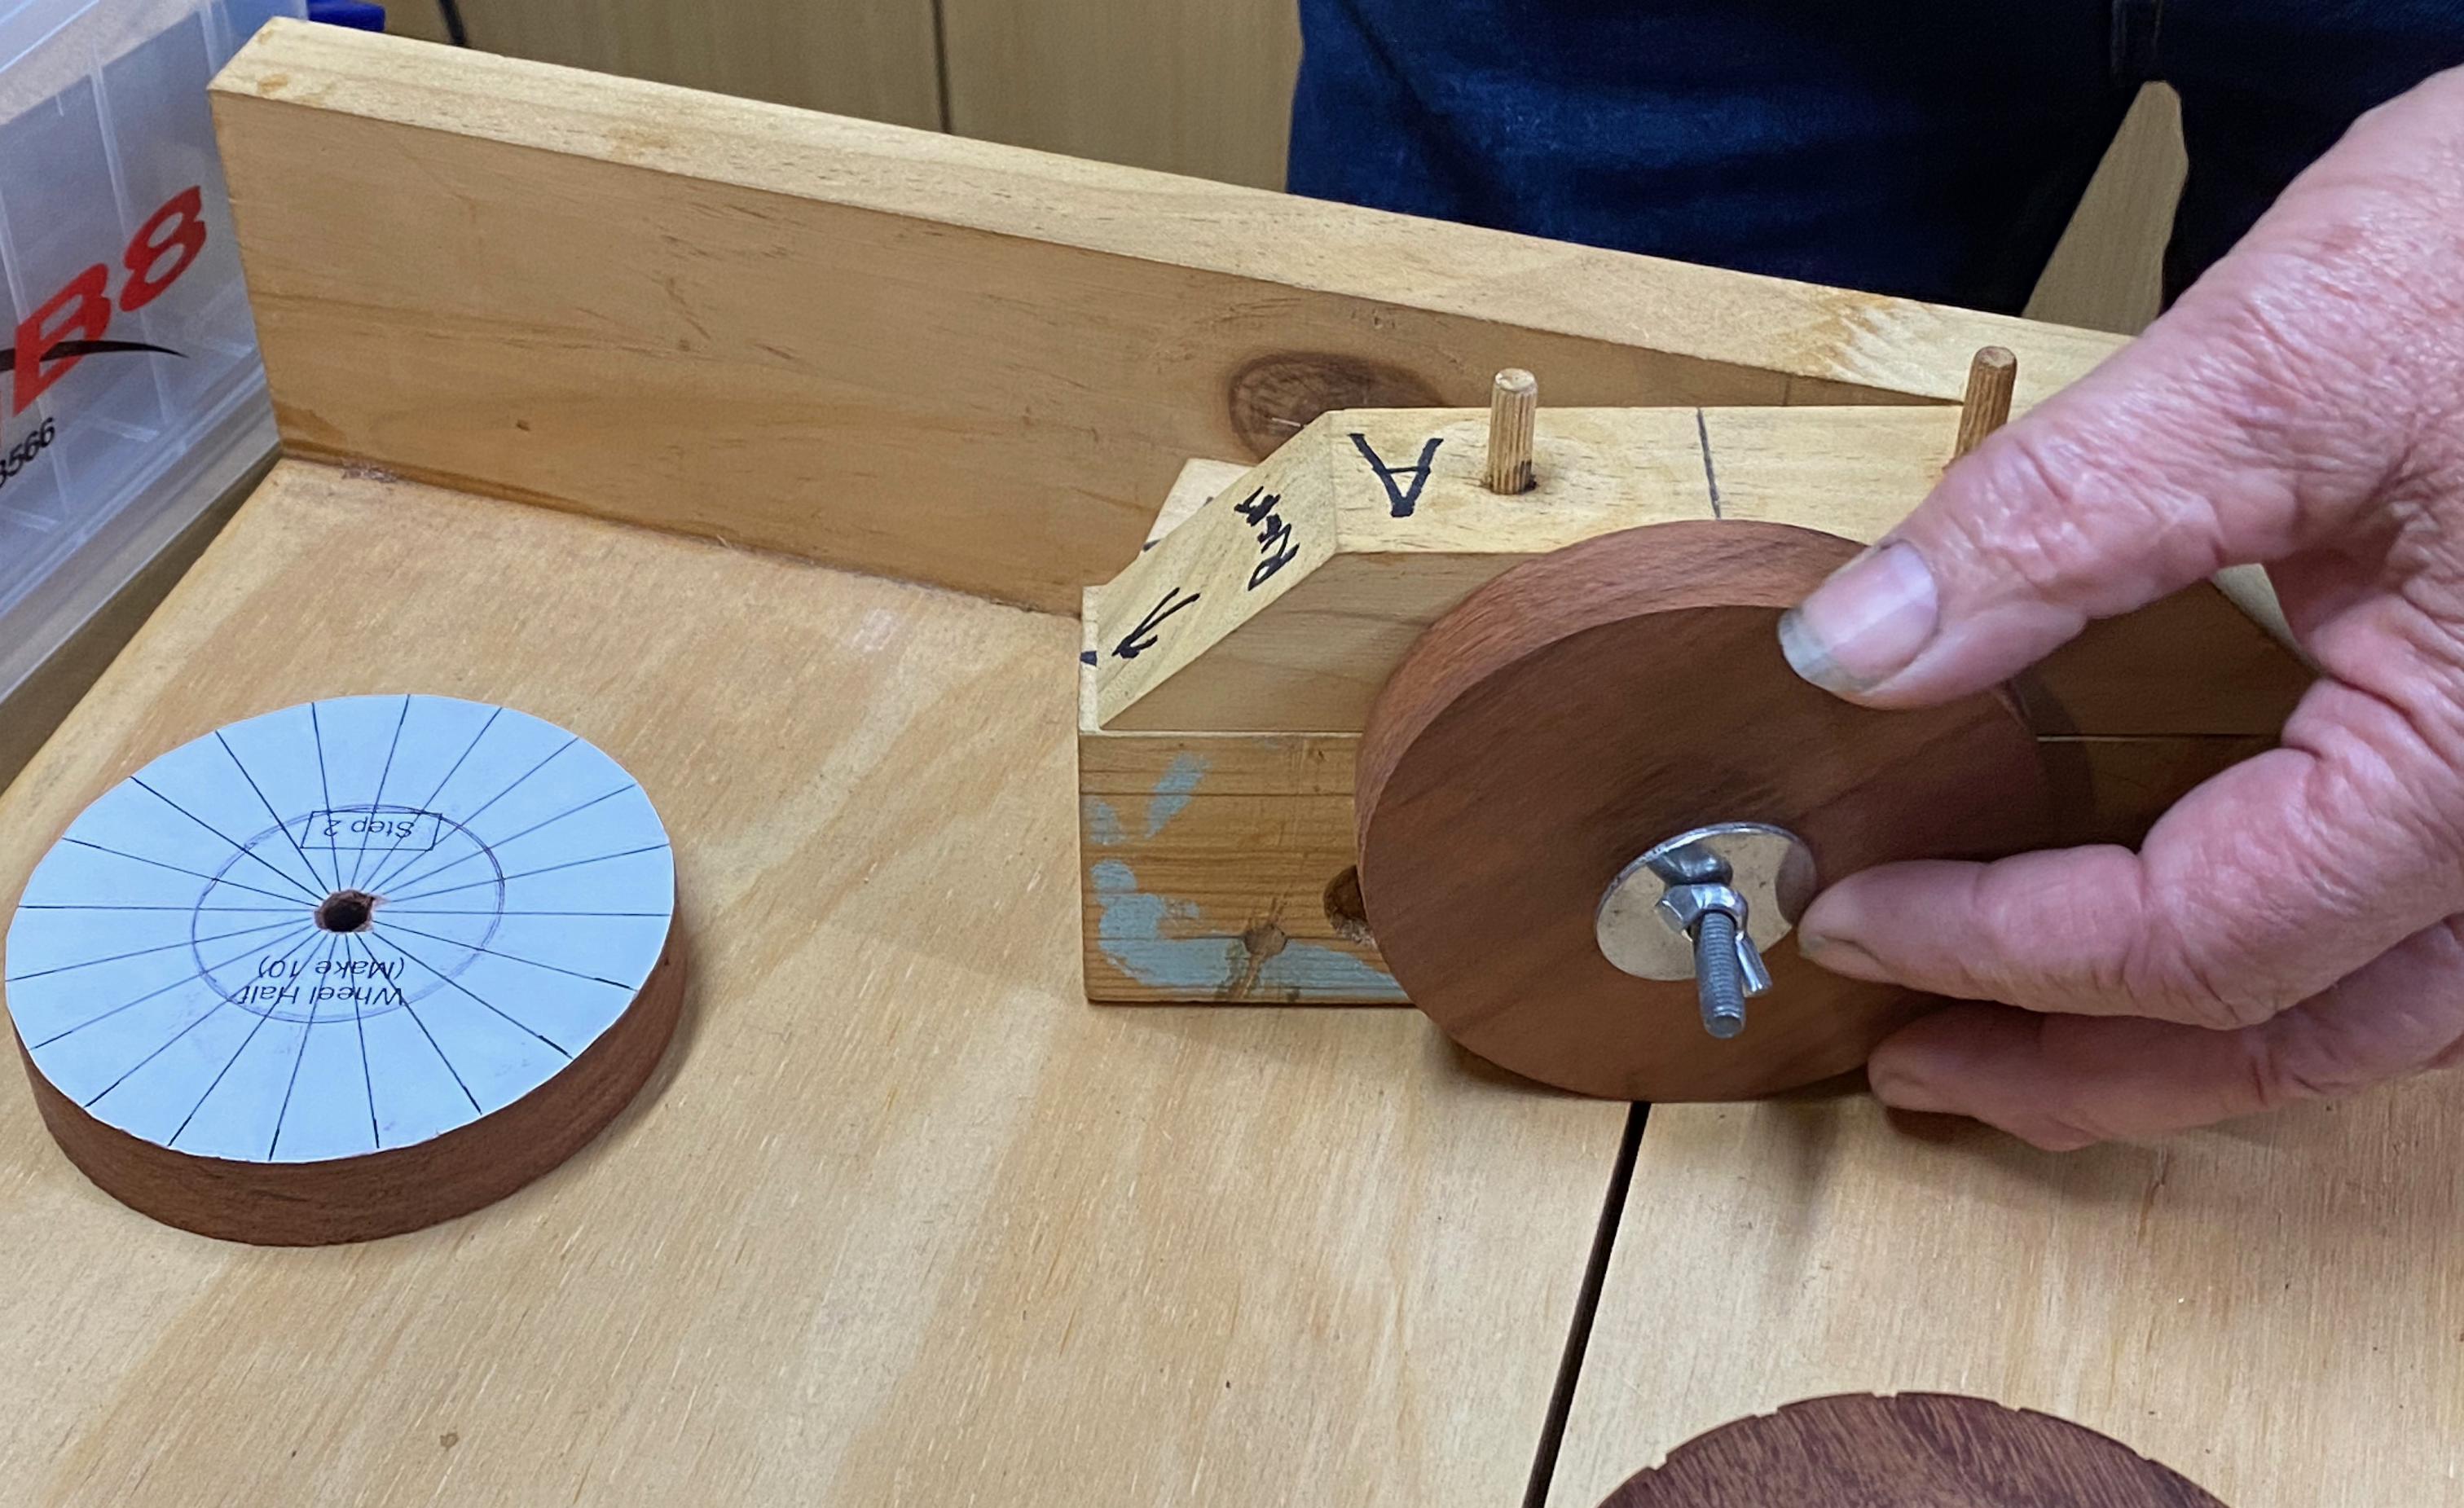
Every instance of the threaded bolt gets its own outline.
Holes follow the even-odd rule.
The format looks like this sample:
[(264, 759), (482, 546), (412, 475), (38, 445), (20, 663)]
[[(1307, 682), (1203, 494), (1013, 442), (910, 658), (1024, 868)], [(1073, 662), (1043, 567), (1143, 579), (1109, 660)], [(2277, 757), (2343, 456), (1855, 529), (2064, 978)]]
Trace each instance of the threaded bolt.
[(1707, 1033), (1716, 1038), (1727, 1039), (1735, 1037), (1744, 1029), (1746, 994), (1737, 947), (1737, 919), (1725, 910), (1707, 909), (1699, 918), (1694, 931), (1695, 970), (1702, 1020)]

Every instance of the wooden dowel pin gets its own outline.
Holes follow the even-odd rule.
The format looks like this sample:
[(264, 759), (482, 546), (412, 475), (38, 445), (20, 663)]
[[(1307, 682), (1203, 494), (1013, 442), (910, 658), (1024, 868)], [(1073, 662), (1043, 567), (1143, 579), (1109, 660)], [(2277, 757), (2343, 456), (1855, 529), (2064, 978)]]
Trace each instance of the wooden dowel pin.
[(1971, 361), (1952, 460), (1956, 461), (1976, 448), (1991, 433), (2003, 426), (2010, 417), (2015, 382), (2016, 358), (2013, 352), (2000, 346), (1987, 346), (1978, 350)]
[(1507, 369), (1497, 373), (1493, 386), (1488, 435), (1485, 485), (1493, 492), (1511, 495), (1527, 492), (1533, 486), (1533, 448), (1536, 418), (1536, 378), (1523, 369)]

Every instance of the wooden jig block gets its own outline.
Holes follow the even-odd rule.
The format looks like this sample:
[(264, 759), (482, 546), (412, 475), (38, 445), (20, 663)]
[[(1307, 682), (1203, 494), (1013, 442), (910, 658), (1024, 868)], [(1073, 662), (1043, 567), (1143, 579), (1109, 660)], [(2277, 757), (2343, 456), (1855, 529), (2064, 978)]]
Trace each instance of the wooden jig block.
[[(1488, 487), (1493, 409), (1358, 409), (1325, 413), (1256, 468), (1196, 461), (1185, 467), (1142, 553), (1113, 580), (1086, 593), (1079, 730), (1086, 979), (1094, 999), (1396, 1003), (1403, 998), (1361, 909), (1350, 783), (1371, 706), (1417, 640), (1474, 592), (1518, 563), (1620, 530), (1679, 521), (1788, 523), (1860, 545), (1881, 536), (1938, 480), (1968, 412), (1947, 405), (1829, 407), (1552, 408), (1535, 416), (1533, 487), (1509, 496)], [(2212, 584), (2203, 583), (2125, 617), (2096, 623), (2009, 690), (2041, 758), (2061, 841), (2133, 841), (2182, 791), (2268, 745), (2313, 674), (2287, 646)]]

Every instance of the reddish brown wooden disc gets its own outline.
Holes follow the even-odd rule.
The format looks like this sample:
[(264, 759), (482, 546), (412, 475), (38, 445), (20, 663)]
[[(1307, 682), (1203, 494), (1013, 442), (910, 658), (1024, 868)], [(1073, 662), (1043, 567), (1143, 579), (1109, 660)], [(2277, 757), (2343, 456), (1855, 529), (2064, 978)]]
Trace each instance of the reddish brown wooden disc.
[(27, 1060), (28, 1076), (43, 1121), (72, 1163), (121, 1202), (162, 1222), (214, 1237), (268, 1245), (317, 1245), (364, 1240), (416, 1230), (479, 1209), (540, 1177), (582, 1148), (628, 1104), (659, 1061), (678, 1024), (687, 973), (678, 930), (672, 923), (659, 960), (626, 1012), (558, 1074), (508, 1105), (429, 1140), (364, 1155), (310, 1162), (244, 1162), (177, 1152), (109, 1125), (81, 1108)]
[(1516, 1073), (1583, 1093), (1649, 1101), (1759, 1097), (1859, 1066), (1882, 1036), (1927, 1007), (1923, 996), (1838, 978), (1801, 960), (1790, 935), (1767, 954), (1774, 988), (1750, 1002), (1744, 1035), (1717, 1041), (1700, 1027), (1693, 983), (1634, 979), (1600, 955), (1593, 927), (1601, 893), (1624, 865), (1662, 839), (1715, 820), (1773, 822), (1808, 842), (1822, 885), (1876, 863), (1911, 858), (1995, 856), (2033, 845), (2044, 833), (2048, 789), (2033, 738), (2006, 698), (1989, 692), (1934, 710), (1885, 712), (1856, 707), (1810, 687), (1790, 670), (1775, 642), (1777, 618), (1856, 552), (1845, 540), (1786, 525), (1688, 520), (1605, 535), (1519, 565), (1482, 589), (1422, 636), (1384, 688), (1364, 731), (1356, 784), (1361, 884), (1370, 926), (1390, 969), (1413, 1000), (1463, 1046)]
[(1907, 1393), (1893, 1396), (1843, 1395), (1810, 1400), (1721, 1427), (1676, 1448), (1661, 1466), (1637, 1474), (1604, 1500), (1603, 1508), (2224, 1508), (2217, 1499), (2187, 1479), (2102, 1434), (2054, 1416), (1958, 1395)]

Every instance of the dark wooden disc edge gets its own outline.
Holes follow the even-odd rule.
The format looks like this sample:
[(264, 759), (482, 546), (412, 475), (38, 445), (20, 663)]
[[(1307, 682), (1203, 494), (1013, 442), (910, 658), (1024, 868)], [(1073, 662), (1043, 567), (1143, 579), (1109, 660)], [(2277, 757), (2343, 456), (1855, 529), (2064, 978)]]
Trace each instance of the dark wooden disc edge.
[(1704, 520), (1665, 521), (1602, 535), (1518, 564), (1479, 588), (1419, 636), (1381, 689), (1364, 726), (1355, 771), (1355, 851), (1366, 856), (1370, 825), (1385, 785), (1412, 743), (1456, 700), (1498, 670), (1573, 633), (1639, 614), (1701, 607), (1791, 607), (1860, 551), (1854, 542), (1823, 532), (1764, 520)]
[(680, 1019), (687, 972), (681, 920), (672, 921), (658, 962), (627, 1009), (564, 1068), (524, 1096), (473, 1122), (421, 1143), (356, 1157), (299, 1163), (253, 1163), (179, 1153), (138, 1137), (91, 1115), (48, 1081), (12, 1030), (42, 1119), (66, 1156), (97, 1186), (131, 1209), (176, 1227), (216, 1238), (263, 1245), (326, 1245), (372, 1239), (424, 1228), (494, 1203), (559, 1166), (593, 1139), (633, 1099), (662, 1058)]
[(1739, 1435), (1774, 1428), (1788, 1430), (1797, 1423), (1847, 1410), (1871, 1409), (1891, 1415), (1904, 1410), (1941, 1410), (1966, 1415), (1969, 1428), (1989, 1420), (2002, 1427), (2040, 1430), (2113, 1462), (2128, 1462), (2142, 1472), (2148, 1508), (2227, 1508), (2221, 1500), (2177, 1470), (2096, 1429), (2064, 1416), (1968, 1394), (1920, 1390), (1831, 1393), (1801, 1399), (1765, 1413), (1749, 1414), (1703, 1432), (1670, 1449), (1658, 1464), (1634, 1473), (1605, 1497), (1599, 1508), (1638, 1508), (1663, 1475), (1722, 1453)]

